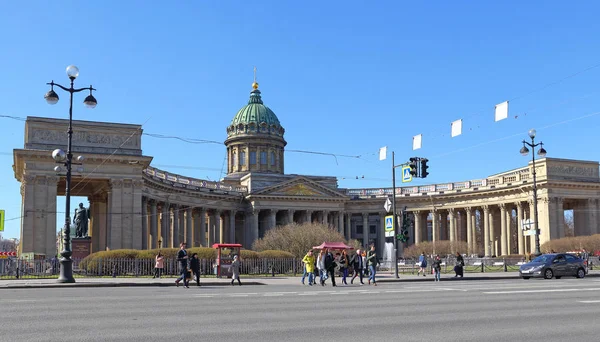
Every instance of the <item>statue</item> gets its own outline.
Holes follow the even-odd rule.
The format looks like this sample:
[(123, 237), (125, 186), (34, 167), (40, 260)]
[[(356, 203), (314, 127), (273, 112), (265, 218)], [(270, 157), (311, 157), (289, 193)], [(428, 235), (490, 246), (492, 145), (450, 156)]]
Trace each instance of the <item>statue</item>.
[(87, 237), (88, 231), (88, 225), (89, 213), (88, 209), (83, 206), (83, 203), (80, 203), (78, 208), (75, 210), (74, 219), (74, 223), (76, 226), (76, 237), (80, 238), (83, 237)]

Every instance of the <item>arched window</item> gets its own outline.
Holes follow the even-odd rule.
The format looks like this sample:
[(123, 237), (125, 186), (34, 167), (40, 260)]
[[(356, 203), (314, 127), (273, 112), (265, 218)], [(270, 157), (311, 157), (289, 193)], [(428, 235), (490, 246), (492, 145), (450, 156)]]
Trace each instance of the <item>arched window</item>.
[(276, 165), (275, 153), (272, 150), (271, 152), (270, 159), (271, 163), (269, 163), (273, 166)]
[(243, 150), (240, 154), (240, 165), (242, 166), (246, 165), (246, 152), (244, 151)]
[(232, 154), (232, 158), (233, 166), (237, 166), (238, 162), (237, 159), (237, 155), (235, 151)]

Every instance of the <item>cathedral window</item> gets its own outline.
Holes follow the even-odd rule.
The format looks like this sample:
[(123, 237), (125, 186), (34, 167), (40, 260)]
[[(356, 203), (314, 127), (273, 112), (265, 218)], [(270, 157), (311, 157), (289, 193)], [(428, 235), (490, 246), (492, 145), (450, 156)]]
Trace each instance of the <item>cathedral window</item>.
[(245, 164), (246, 166), (246, 152), (241, 152), (240, 155), (240, 165), (244, 166)]
[(275, 154), (274, 152), (271, 152), (271, 160), (270, 158), (271, 164), (272, 166), (276, 165)]
[(255, 165), (256, 163), (256, 153), (257, 152), (254, 151), (250, 152), (250, 163), (251, 165)]
[(260, 158), (260, 164), (262, 165), (266, 165), (267, 163), (267, 152), (265, 151), (261, 151)]

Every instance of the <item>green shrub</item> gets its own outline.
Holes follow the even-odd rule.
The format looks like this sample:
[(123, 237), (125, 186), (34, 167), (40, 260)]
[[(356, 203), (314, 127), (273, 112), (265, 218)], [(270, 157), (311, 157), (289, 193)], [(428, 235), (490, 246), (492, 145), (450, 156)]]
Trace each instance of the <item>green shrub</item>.
[(258, 259), (259, 257), (259, 253), (251, 250), (247, 250), (243, 249), (240, 252), (240, 256), (243, 260), (248, 259)]
[(580, 251), (584, 248), (590, 253), (600, 250), (600, 234), (594, 234), (596, 235), (587, 236), (567, 237), (559, 239), (555, 239), (542, 244), (540, 248), (543, 253), (548, 253), (553, 250), (556, 252)]
[(266, 258), (277, 258), (275, 259), (284, 258), (294, 258), (294, 255), (291, 253), (286, 251), (274, 250), (265, 250), (258, 253), (259, 258), (263, 259)]

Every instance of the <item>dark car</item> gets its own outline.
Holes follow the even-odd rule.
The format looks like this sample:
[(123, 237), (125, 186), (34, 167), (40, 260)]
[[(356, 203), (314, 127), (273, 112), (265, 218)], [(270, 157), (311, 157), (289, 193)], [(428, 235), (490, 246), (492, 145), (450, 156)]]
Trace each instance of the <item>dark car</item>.
[(520, 276), (524, 279), (528, 279), (532, 277), (542, 277), (546, 279), (550, 279), (554, 277), (559, 279), (563, 276), (574, 276), (578, 278), (584, 278), (586, 274), (584, 263), (585, 261), (571, 254), (559, 253), (554, 253), (550, 254), (544, 254), (535, 258), (531, 262), (521, 265), (519, 271)]

